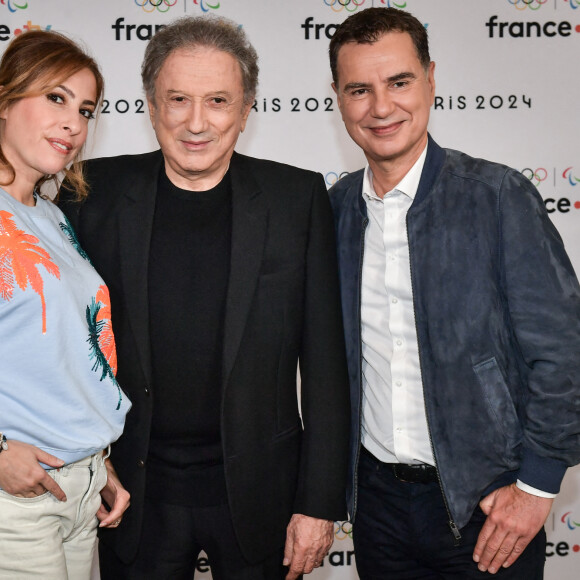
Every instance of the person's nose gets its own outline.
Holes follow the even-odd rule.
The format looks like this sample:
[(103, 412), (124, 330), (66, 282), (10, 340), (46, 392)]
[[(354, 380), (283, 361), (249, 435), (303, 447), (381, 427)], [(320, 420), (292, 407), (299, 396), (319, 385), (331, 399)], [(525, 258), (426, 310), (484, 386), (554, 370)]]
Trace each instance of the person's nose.
[(371, 114), (373, 117), (382, 119), (387, 118), (391, 114), (392, 114), (396, 107), (391, 95), (389, 93), (387, 89), (386, 89), (373, 93), (373, 99), (371, 109)]
[(187, 129), (193, 134), (199, 134), (204, 132), (208, 126), (207, 109), (205, 104), (203, 101), (193, 100), (190, 109), (187, 121)]
[(66, 109), (63, 115), (61, 123), (62, 128), (67, 132), (72, 135), (76, 135), (80, 132), (83, 127), (83, 120), (79, 112), (72, 109)]

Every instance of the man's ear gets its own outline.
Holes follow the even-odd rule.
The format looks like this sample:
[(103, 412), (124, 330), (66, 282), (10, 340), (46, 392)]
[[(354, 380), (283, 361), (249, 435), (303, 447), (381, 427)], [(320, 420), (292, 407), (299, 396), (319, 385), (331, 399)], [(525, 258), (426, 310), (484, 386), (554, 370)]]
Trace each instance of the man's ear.
[(337, 101), (337, 105), (340, 111), (342, 112), (342, 104), (339, 90), (335, 82), (331, 82), (331, 86), (336, 96)]
[(241, 132), (243, 132), (244, 131), (246, 126), (247, 120), (252, 109), (253, 104), (253, 100), (249, 103), (243, 105), (242, 114), (241, 128)]
[(147, 102), (150, 119), (151, 122), (154, 129), (155, 129), (155, 120), (156, 106), (154, 100), (149, 97), (147, 97)]
[(434, 102), (435, 92), (435, 80), (434, 76), (435, 68), (435, 62), (431, 60), (427, 73), (427, 81), (430, 87), (431, 95), (431, 106)]

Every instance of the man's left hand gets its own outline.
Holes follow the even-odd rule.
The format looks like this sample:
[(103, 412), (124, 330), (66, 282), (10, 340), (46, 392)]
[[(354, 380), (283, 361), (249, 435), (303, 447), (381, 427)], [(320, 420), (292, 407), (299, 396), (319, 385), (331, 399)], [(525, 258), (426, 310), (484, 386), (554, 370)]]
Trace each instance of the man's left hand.
[(545, 523), (553, 503), (553, 499), (539, 497), (520, 490), (515, 483), (508, 486), (497, 489), (483, 499), (480, 503), (480, 507), (487, 517), (478, 538), (473, 557), (480, 571), (494, 574), (502, 567), (506, 568), (514, 563)]
[(107, 457), (105, 464), (107, 471), (107, 482), (105, 486), (101, 491), (101, 496), (103, 501), (96, 515), (100, 522), (99, 527), (116, 528), (121, 522), (124, 513), (130, 504), (130, 494), (122, 485), (110, 460)]
[(334, 536), (334, 521), (319, 519), (300, 514), (293, 514), (287, 529), (287, 535), (285, 547), (283, 564), (290, 567), (285, 580), (295, 580), (302, 574), (308, 574), (315, 568), (320, 566), (324, 558), (327, 554), (333, 542)]

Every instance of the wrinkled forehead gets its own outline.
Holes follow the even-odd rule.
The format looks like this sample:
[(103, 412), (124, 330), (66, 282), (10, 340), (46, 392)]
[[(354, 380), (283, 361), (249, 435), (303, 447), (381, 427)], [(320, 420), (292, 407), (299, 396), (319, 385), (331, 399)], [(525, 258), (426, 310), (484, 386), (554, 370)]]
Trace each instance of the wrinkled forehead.
[(238, 59), (230, 53), (216, 47), (198, 44), (189, 46), (176, 48), (166, 57), (159, 71), (157, 78), (168, 71), (171, 68), (179, 68), (184, 72), (194, 72), (201, 67), (213, 66), (215, 76), (222, 76), (226, 75), (229, 79), (238, 81), (243, 89), (243, 81), (242, 68)]

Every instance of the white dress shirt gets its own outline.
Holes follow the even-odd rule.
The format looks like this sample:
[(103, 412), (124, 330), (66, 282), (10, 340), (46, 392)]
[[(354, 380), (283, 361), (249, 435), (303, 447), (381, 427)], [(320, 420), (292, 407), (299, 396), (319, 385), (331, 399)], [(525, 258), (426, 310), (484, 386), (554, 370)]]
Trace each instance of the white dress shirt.
[(382, 199), (375, 193), (371, 168), (366, 166), (363, 184), (363, 196), (366, 203), (369, 221), (365, 233), (361, 296), (363, 409), (362, 424), (362, 444), (376, 457), (383, 462), (420, 463), (434, 464), (425, 411), (412, 293), (406, 216), (416, 194), (426, 155), (426, 147), (418, 160), (397, 186)]

